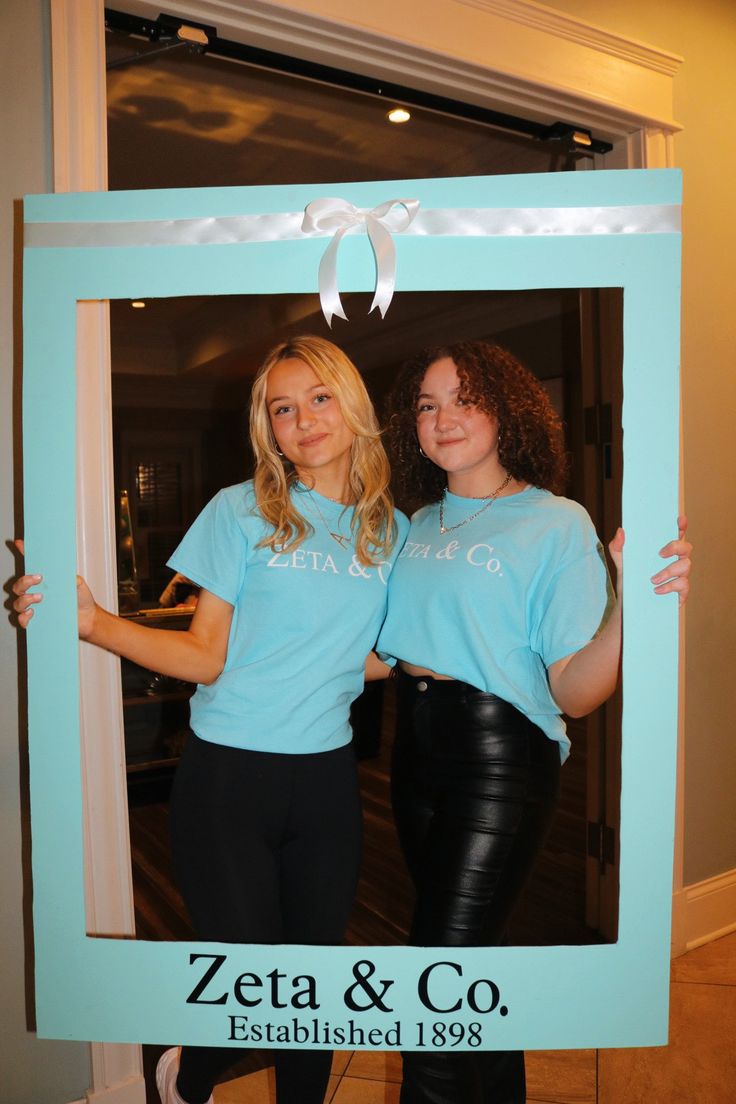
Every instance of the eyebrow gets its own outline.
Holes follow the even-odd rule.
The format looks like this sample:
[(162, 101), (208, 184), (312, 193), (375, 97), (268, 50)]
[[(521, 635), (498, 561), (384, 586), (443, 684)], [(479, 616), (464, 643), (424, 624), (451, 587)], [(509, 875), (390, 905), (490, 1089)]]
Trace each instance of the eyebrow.
[[(275, 402), (281, 402), (293, 398), (293, 396), (285, 395), (280, 396), (275, 396), (266, 400), (268, 406)], [(308, 389), (308, 392), (312, 392), (327, 387), (327, 385), (320, 383), (313, 386)]]
[[(435, 398), (434, 393), (420, 392), (417, 397), (417, 401), (424, 398)], [(460, 393), (461, 389), (459, 386), (449, 390), (449, 394), (456, 394)]]

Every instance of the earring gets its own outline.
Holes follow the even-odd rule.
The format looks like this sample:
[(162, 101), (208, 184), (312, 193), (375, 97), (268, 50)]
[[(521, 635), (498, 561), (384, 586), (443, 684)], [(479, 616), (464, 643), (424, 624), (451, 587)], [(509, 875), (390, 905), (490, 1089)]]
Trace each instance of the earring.
[(426, 459), (426, 455), (423, 451), (421, 447), (422, 446), (418, 446), (418, 450), (421, 456)]

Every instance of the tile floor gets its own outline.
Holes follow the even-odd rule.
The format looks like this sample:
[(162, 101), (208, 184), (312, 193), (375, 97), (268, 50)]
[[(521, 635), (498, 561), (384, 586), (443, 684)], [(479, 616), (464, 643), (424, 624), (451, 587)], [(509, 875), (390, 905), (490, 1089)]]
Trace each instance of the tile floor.
[[(734, 1104), (736, 1100), (736, 932), (676, 959), (672, 964), (670, 1046), (626, 1050), (530, 1052), (527, 1057), (528, 1104)], [(401, 1069), (400, 1057), (392, 1052), (339, 1052), (335, 1057), (326, 1104), (398, 1104)], [(263, 1070), (221, 1085), (215, 1091), (215, 1104), (276, 1104), (271, 1071)]]

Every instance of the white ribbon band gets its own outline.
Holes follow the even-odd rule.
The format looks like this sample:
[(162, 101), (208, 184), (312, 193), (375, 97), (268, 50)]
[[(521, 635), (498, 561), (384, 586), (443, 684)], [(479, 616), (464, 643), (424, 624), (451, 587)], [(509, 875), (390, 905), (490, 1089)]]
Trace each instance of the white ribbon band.
[(332, 240), (320, 263), (319, 286), (322, 308), (329, 323), (334, 313), (345, 319), (337, 288), (336, 253), (344, 234), (366, 230), (376, 258), (376, 290), (371, 310), (377, 306), (384, 317), (395, 287), (395, 250), (392, 233), (414, 236), (574, 236), (596, 234), (668, 234), (680, 232), (680, 207), (676, 205), (647, 205), (592, 207), (518, 208), (457, 208), (421, 210), (417, 200), (391, 200), (372, 209), (359, 209), (341, 199), (318, 199), (309, 204), (305, 213), (297, 212), (166, 220), (26, 223), (25, 244), (29, 248), (86, 247), (129, 247), (232, 244), (286, 240), (332, 235)]

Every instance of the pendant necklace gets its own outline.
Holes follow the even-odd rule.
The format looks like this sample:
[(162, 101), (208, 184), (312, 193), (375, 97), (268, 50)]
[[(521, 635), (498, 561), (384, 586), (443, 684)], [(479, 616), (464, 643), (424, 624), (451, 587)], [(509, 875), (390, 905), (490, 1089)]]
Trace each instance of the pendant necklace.
[(330, 528), (316, 500), (313, 495), (311, 490), (308, 489), (307, 492), (326, 530), (333, 539), (344, 549), (349, 545), (351, 539), (351, 535), (345, 535)]
[(454, 525), (448, 526), (444, 526), (444, 509), (447, 492), (446, 488), (440, 501), (439, 512), (439, 520), (440, 534), (442, 535), (455, 530), (467, 524), (476, 518), (492, 505), (498, 496), (509, 484), (512, 478), (511, 474), (508, 474), (498, 488), (489, 495), (484, 497), (486, 500), (480, 508), (461, 521)]

